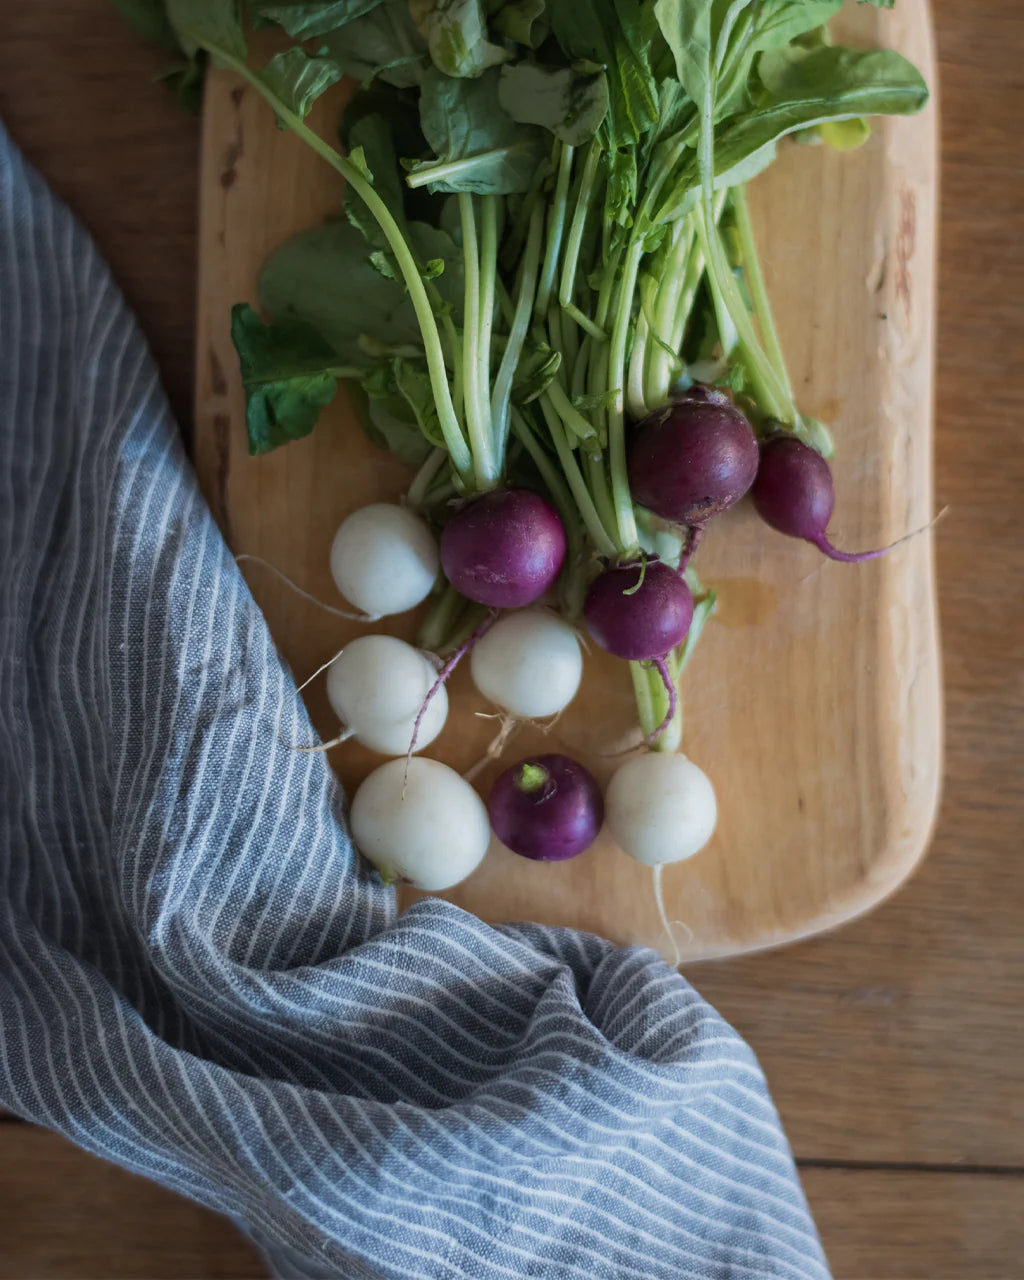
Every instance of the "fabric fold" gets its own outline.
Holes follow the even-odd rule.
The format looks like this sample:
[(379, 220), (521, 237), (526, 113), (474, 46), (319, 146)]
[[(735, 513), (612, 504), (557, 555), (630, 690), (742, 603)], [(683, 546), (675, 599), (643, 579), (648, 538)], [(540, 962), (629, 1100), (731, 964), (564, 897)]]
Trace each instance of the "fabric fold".
[(360, 860), (345, 829), (345, 801), (323, 756), (289, 752), (277, 735), (296, 742), (313, 732), (264, 623), (198, 491), (143, 338), (87, 236), (5, 137), (0, 135), (0, 744), (0, 1105), (232, 1217), (267, 1251), (280, 1274), (398, 1280), (525, 1277), (658, 1280), (828, 1276), (827, 1267), (761, 1071), (743, 1040), (654, 952), (538, 925), (490, 927), (443, 900), (427, 900), (397, 918), (394, 896)]

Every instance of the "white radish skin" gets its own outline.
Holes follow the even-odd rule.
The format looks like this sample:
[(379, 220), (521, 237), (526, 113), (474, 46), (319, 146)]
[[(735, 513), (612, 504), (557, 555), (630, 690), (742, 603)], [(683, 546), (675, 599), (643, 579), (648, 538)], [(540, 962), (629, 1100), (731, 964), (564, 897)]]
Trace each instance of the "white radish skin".
[(437, 761), (417, 757), (408, 761), (395, 759), (379, 767), (362, 782), (352, 802), (350, 820), (354, 840), (361, 853), (387, 877), (404, 879), (421, 890), (436, 892), (457, 885), (477, 868), (488, 850), (490, 830), (486, 808), (474, 789), (456, 771)]
[(476, 644), (471, 654), (471, 674), (478, 691), (517, 718), (540, 719), (558, 714), (570, 703), (578, 690), (582, 674), (582, 654), (575, 631), (558, 616), (545, 610), (531, 608), (505, 614)]
[(638, 862), (654, 867), (682, 861), (698, 853), (713, 835), (717, 818), (717, 804), (712, 784), (704, 772), (683, 755), (655, 752), (639, 756), (624, 763), (614, 775), (606, 791), (606, 822), (619, 847)]
[[(369, 635), (352, 640), (328, 670), (327, 694), (333, 710), (344, 728), (361, 744), (384, 755), (405, 756), (409, 750), (416, 718), (438, 673), (422, 653), (400, 639), (383, 635)], [(435, 740), (444, 727), (448, 712), (448, 698), (444, 687), (437, 690), (427, 707), (416, 740), (416, 749), (421, 750)]]
[(339, 591), (352, 604), (372, 618), (402, 613), (421, 603), (433, 588), (440, 566), (438, 546), (431, 530), (421, 518), (406, 508), (394, 504), (376, 503), (359, 509), (344, 520), (335, 535), (330, 554), (331, 571)]

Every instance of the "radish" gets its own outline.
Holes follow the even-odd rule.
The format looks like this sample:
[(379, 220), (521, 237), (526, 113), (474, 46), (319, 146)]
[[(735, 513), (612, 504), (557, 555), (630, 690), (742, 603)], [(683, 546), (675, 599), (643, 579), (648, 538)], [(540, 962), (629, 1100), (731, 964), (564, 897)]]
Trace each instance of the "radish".
[(561, 861), (577, 856), (594, 842), (603, 822), (604, 806), (599, 786), (589, 771), (571, 758), (557, 754), (544, 754), (524, 760), (501, 774), (495, 782), (488, 800), (488, 811), (495, 834), (512, 851), (532, 860), (543, 861)]
[(335, 535), (330, 554), (331, 571), (340, 592), (348, 600), (374, 619), (404, 612), (423, 602), (432, 589), (439, 573), (439, 555), (436, 541), (428, 525), (413, 512), (396, 504), (374, 503), (357, 510), (345, 519)]
[(758, 468), (758, 446), (748, 419), (719, 390), (698, 386), (691, 389), (684, 398), (649, 415), (637, 428), (628, 455), (629, 483), (635, 500), (665, 519), (686, 525), (699, 525), (738, 502), (753, 484)]
[(646, 562), (612, 565), (596, 578), (588, 590), (584, 604), (584, 617), (589, 633), (599, 646), (615, 656), (636, 661), (661, 659), (686, 638), (693, 617), (694, 601), (686, 582), (662, 561), (651, 559)]
[(471, 674), (477, 688), (483, 695), (514, 716), (530, 719), (538, 719), (556, 715), (569, 705), (578, 690), (582, 674), (582, 655), (575, 631), (557, 615), (537, 607), (507, 614), (498, 620), (473, 648), (471, 659)]
[(514, 488), (491, 491), (467, 502), (454, 513), (443, 530), (441, 541), (441, 564), (450, 583), (470, 600), (495, 608), (516, 608), (536, 602), (555, 582), (566, 559), (566, 533), (556, 510), (546, 499), (531, 490)]
[(674, 930), (665, 908), (661, 875), (665, 866), (685, 860), (697, 854), (711, 838), (717, 821), (717, 802), (712, 784), (702, 770), (681, 754), (646, 754), (629, 760), (618, 769), (607, 788), (606, 813), (608, 828), (620, 848), (634, 860), (652, 868), (653, 893), (660, 921), (673, 948), (676, 965), (680, 960), (680, 951)]
[[(418, 715), (436, 679), (436, 670), (423, 654), (402, 640), (384, 635), (371, 635), (358, 638), (349, 643), (329, 668), (326, 695), (348, 735), (370, 749), (386, 755), (403, 756), (409, 751)], [(433, 742), (444, 727), (448, 711), (447, 693), (442, 687), (430, 701), (416, 732), (416, 748), (421, 749)]]
[(714, 790), (705, 773), (683, 755), (648, 753), (629, 760), (617, 770), (606, 791), (606, 814), (608, 826), (619, 847), (636, 861), (652, 867), (682, 861), (698, 853), (710, 839), (716, 826), (717, 808)]
[(350, 820), (353, 837), (361, 853), (378, 868), (385, 881), (405, 880), (417, 888), (432, 892), (450, 888), (470, 875), (484, 858), (491, 838), (486, 808), (474, 789), (456, 771), (437, 761), (418, 757), (411, 760), (392, 760), (380, 766), (363, 781), (352, 800)]
[(762, 445), (758, 472), (752, 491), (752, 497), (756, 510), (767, 524), (781, 533), (806, 540), (834, 560), (855, 563), (881, 557), (890, 547), (856, 554), (843, 552), (832, 546), (826, 533), (834, 510), (835, 494), (831, 470), (824, 457), (793, 436), (778, 435)]

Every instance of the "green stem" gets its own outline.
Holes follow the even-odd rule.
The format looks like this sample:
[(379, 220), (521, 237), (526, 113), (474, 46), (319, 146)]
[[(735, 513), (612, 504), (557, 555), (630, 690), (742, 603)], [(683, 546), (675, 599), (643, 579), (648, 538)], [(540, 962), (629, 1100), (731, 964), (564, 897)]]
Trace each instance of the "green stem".
[(544, 208), (538, 200), (533, 206), (519, 281), (519, 285), (510, 332), (494, 383), (491, 411), (497, 434), (497, 451), (499, 457), (504, 457), (509, 431), (509, 409), (512, 384), (529, 328), (539, 268), (544, 222)]
[(463, 240), (464, 268), (464, 322), (463, 367), (467, 425), (469, 433), (474, 479), (477, 490), (483, 491), (494, 486), (497, 478), (492, 457), (492, 442), (489, 424), (489, 405), (486, 414), (482, 413), (482, 397), (480, 387), (481, 356), (480, 349), (480, 310), (481, 304), (480, 265), (473, 195), (460, 193), (458, 198)]
[(441, 448), (436, 448), (429, 455), (416, 474), (407, 492), (407, 500), (412, 507), (421, 507), (428, 491), (436, 476), (447, 458), (447, 451)]
[(597, 441), (597, 432), (592, 423), (572, 404), (559, 380), (555, 377), (546, 388), (540, 398), (542, 402), (546, 402), (558, 416), (567, 431), (571, 434), (575, 441), (582, 443), (586, 441)]
[[(600, 146), (595, 136), (589, 145), (575, 207), (568, 234), (559, 285), (559, 303), (567, 311), (572, 306), (576, 277), (585, 229), (600, 158)], [(571, 309), (581, 315), (576, 307)]]
[(574, 148), (563, 143), (560, 151), (554, 197), (549, 213), (547, 242), (535, 306), (535, 316), (542, 317), (547, 313), (553, 291), (556, 271), (563, 237)]
[[(661, 277), (656, 309), (656, 331), (669, 347), (673, 346), (674, 328), (685, 289), (686, 275), (695, 234), (692, 218), (688, 217), (672, 225), (670, 248)], [(656, 407), (668, 402), (674, 373), (670, 351), (655, 342), (651, 352), (646, 381), (646, 398), (649, 405)]]
[(759, 330), (769, 358), (781, 383), (792, 401), (792, 388), (770, 302), (758, 252), (748, 205), (745, 185), (741, 184), (731, 189), (730, 195), (741, 248), (743, 269)]
[(599, 554), (611, 557), (616, 553), (616, 546), (602, 522), (583, 477), (574, 454), (568, 444), (560, 419), (546, 399), (541, 397), (539, 402), (548, 430), (556, 449), (562, 469), (574, 498), (580, 515)]
[(615, 513), (604, 458), (587, 454), (585, 461), (589, 482), (589, 489), (601, 521), (605, 528), (612, 529), (616, 528)]
[(493, 195), (484, 195), (481, 202), (481, 261), (477, 388), (480, 399), (481, 420), (487, 424), (495, 470), (500, 474), (502, 454), (498, 450), (497, 431), (491, 412), (490, 387), (491, 349), (495, 304), (495, 284), (497, 272), (498, 198)]
[[(656, 668), (642, 662), (630, 662), (630, 672), (633, 682), (641, 730), (645, 738), (650, 738), (664, 721), (669, 709), (669, 697), (661, 674)], [(662, 753), (673, 754), (679, 750), (682, 738), (682, 701), (677, 689), (676, 712), (672, 720), (651, 744), (651, 749)], [(678, 680), (672, 655), (666, 660), (673, 680)]]
[(607, 383), (609, 390), (614, 391), (614, 401), (608, 412), (608, 445), (613, 504), (615, 508), (618, 539), (622, 552), (628, 553), (638, 546), (638, 538), (634, 510), (628, 479), (625, 438), (625, 404), (626, 350), (632, 313), (632, 305), (643, 248), (642, 241), (635, 229), (627, 251), (609, 348)]
[(626, 403), (630, 416), (638, 422), (647, 416), (648, 406), (645, 397), (644, 372), (649, 346), (657, 346), (656, 342), (649, 343), (650, 328), (646, 313), (641, 309), (637, 322), (633, 345), (629, 363), (626, 398)]
[(356, 166), (335, 150), (282, 101), (242, 60), (188, 32), (192, 39), (245, 79), (271, 106), (278, 118), (345, 179), (368, 207), (383, 232), (394, 255), (409, 293), (423, 339), (432, 390), (446, 447), (459, 474), (467, 476), (474, 462), (455, 413), (437, 321), (414, 256), (397, 223), (382, 199)]
[[(735, 328), (755, 396), (766, 415), (790, 427), (797, 422), (796, 410), (758, 341), (752, 318), (728, 263), (715, 220), (714, 197), (714, 76), (709, 76), (701, 113), (701, 126), (698, 147), (698, 160), (701, 179), (701, 199), (695, 216), (696, 230), (705, 258), (716, 306), (725, 312)], [(720, 330), (725, 328), (720, 318)]]
[(417, 645), (422, 648), (435, 653), (441, 649), (467, 602), (451, 584), (446, 583), (444, 588), (433, 601), (421, 624), (416, 637)]

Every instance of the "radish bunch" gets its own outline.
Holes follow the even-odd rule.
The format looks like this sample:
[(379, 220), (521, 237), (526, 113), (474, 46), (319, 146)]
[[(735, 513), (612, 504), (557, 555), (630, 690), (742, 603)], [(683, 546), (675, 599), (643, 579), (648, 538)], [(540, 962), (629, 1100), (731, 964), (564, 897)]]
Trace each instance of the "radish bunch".
[[(327, 686), (341, 734), (393, 759), (369, 775), (352, 802), (355, 839), (384, 873), (434, 890), (452, 885), (479, 865), (493, 829), (522, 856), (558, 862), (587, 848), (604, 821), (627, 854), (656, 868), (692, 855), (709, 840), (717, 816), (713, 789), (701, 770), (682, 756), (679, 681), (716, 601), (693, 569), (702, 541), (748, 493), (765, 523), (842, 561), (872, 558), (837, 551), (826, 534), (834, 503), (828, 431), (799, 411), (779, 342), (753, 232), (745, 183), (772, 161), (787, 133), (818, 141), (866, 137), (862, 116), (918, 112), (929, 97), (920, 73), (897, 53), (837, 47), (822, 26), (835, 4), (616, 0), (611, 35), (607, 7), (592, 0), (553, 0), (525, 22), (512, 5), (390, 5), (383, 26), (361, 5), (165, 3), (169, 22), (182, 47), (237, 75), (332, 172), (344, 213), (278, 247), (259, 276), (259, 311), (241, 302), (231, 312), (253, 455), (307, 436), (342, 381), (356, 387), (366, 430), (416, 470), (404, 504), (374, 503), (346, 517), (331, 546), (331, 572), (343, 597), (369, 622), (426, 605), (416, 647), (387, 636), (361, 636), (332, 662)], [(468, 653), (475, 685), (506, 720), (555, 718), (575, 696), (583, 673), (577, 629), (629, 667), (644, 752), (618, 770), (604, 798), (584, 766), (553, 753), (518, 763), (496, 782), (487, 811), (467, 780), (416, 753), (438, 740), (447, 719), (446, 678)], [(330, 142), (306, 123), (313, 100), (348, 73), (360, 81)], [(279, 26), (283, 47), (261, 69), (250, 60), (247, 23)]]

